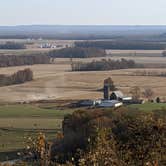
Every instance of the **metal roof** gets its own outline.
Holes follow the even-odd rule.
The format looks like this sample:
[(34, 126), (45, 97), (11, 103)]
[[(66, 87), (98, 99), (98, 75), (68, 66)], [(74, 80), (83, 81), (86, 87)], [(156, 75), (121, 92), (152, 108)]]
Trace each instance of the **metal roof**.
[(124, 96), (122, 92), (120, 91), (114, 91), (111, 93), (113, 93), (119, 98), (123, 98)]

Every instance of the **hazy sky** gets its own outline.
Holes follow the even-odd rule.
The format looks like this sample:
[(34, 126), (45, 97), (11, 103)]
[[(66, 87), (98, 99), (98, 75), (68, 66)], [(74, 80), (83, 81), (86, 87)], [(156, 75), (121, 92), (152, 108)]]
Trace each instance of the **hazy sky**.
[(63, 24), (68, 25), (66, 24), (73, 25), (78, 24), (85, 25), (83, 24), (108, 25), (166, 25), (166, 0), (0, 0), (0, 25), (40, 24)]

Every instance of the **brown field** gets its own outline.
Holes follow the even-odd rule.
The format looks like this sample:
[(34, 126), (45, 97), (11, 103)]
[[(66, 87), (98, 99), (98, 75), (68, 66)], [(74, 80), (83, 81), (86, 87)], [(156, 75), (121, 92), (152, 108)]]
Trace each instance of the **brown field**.
[[(34, 81), (29, 82), (24, 84), (2, 87), (0, 87), (0, 102), (9, 102), (26, 101), (46, 99), (81, 99), (98, 98), (102, 98), (102, 93), (97, 90), (102, 88), (103, 84), (103, 80), (108, 77), (112, 77), (114, 81), (116, 86), (125, 93), (128, 94), (132, 86), (139, 86), (142, 90), (147, 87), (151, 88), (155, 91), (155, 96), (166, 97), (166, 78), (162, 77), (136, 76), (130, 76), (134, 71), (145, 70), (143, 69), (135, 69), (119, 70), (109, 71), (87, 72), (70, 72), (70, 65), (68, 60), (60, 59), (56, 61), (56, 64), (44, 65), (40, 65), (26, 66), (16, 67), (0, 68), (0, 74), (10, 74), (18, 70), (23, 69), (29, 67), (34, 71)], [(144, 64), (155, 60), (144, 57)], [(147, 70), (152, 71), (152, 70), (160, 72), (161, 71), (166, 71), (166, 69), (146, 69)], [(166, 64), (166, 59), (163, 58), (161, 62)]]
[(139, 54), (152, 54), (157, 53), (155, 54), (160, 54), (164, 51), (162, 50), (107, 50), (108, 55), (109, 53), (116, 54), (136, 54), (134, 53)]
[[(141, 56), (134, 57), (136, 56), (128, 56), (118, 55), (119, 56), (114, 55), (110, 56), (112, 55), (109, 56), (96, 58), (84, 58), (86, 59), (74, 58), (73, 61), (76, 62), (74, 61), (81, 62), (79, 61), (84, 62), (89, 62), (94, 60), (109, 59), (115, 60), (119, 60), (123, 58), (128, 59), (126, 60), (130, 60), (130, 59), (135, 61), (136, 63), (147, 64), (154, 64), (159, 65), (166, 64), (166, 57), (155, 57), (143, 56), (139, 57)], [(65, 64), (69, 64), (70, 60), (71, 59), (65, 58), (59, 58), (61, 59), (57, 59), (56, 58), (55, 63), (63, 64), (61, 63)]]

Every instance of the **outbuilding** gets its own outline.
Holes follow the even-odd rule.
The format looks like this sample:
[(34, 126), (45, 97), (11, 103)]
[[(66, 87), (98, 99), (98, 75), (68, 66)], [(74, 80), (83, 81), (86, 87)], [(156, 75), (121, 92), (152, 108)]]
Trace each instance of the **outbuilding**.
[(120, 91), (113, 91), (111, 95), (110, 96), (110, 100), (116, 100), (120, 101), (124, 103), (128, 103), (132, 102), (132, 97), (127, 96), (123, 96), (125, 95)]
[(122, 102), (115, 100), (102, 100), (100, 104), (99, 103), (99, 107), (108, 107), (106, 108), (111, 107), (112, 107), (116, 108), (121, 106), (124, 104)]

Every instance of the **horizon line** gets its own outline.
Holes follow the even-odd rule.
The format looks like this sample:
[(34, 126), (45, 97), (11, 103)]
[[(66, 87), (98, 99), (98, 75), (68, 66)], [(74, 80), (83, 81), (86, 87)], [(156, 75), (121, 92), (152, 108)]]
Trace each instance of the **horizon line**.
[(166, 26), (166, 24), (155, 24), (157, 25), (151, 24), (138, 24), (140, 25), (134, 24), (112, 24), (114, 25), (108, 24), (18, 24), (14, 25), (0, 25), (0, 27), (11, 27), (26, 26), (138, 26), (136, 27), (143, 26), (157, 26), (155, 27), (160, 26)]

